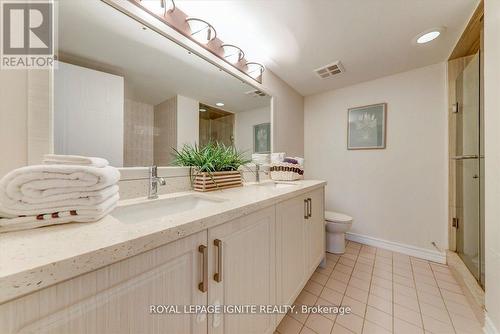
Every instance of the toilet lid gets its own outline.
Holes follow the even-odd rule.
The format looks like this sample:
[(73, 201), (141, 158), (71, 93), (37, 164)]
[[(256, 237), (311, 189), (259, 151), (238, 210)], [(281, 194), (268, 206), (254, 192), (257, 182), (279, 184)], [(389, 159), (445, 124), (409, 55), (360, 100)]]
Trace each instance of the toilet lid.
[(349, 223), (352, 221), (352, 217), (349, 216), (344, 214), (331, 211), (325, 211), (325, 220), (327, 221), (339, 223)]

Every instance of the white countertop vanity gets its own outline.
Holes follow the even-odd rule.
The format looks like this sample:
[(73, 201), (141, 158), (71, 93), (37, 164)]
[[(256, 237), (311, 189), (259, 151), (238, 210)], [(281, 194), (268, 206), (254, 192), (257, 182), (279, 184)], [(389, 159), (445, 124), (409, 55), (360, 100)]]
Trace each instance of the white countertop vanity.
[(150, 314), (150, 305), (291, 305), (324, 256), (324, 182), (306, 180), (290, 185), (270, 182), (208, 193), (186, 192), (160, 196), (157, 200), (138, 199), (122, 201), (112, 214), (97, 223), (73, 224), (4, 234), (0, 236), (0, 302), (0, 332), (97, 333), (120, 333), (127, 332), (162, 333), (272, 333), (284, 314), (248, 314), (238, 315)]

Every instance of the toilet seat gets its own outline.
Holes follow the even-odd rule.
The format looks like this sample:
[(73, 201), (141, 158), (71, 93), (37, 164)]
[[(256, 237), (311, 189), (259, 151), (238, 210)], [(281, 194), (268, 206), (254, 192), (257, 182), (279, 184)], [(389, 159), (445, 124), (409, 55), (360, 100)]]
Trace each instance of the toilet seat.
[(325, 221), (330, 222), (342, 224), (347, 224), (351, 223), (353, 219), (349, 216), (341, 213), (330, 211), (325, 211)]

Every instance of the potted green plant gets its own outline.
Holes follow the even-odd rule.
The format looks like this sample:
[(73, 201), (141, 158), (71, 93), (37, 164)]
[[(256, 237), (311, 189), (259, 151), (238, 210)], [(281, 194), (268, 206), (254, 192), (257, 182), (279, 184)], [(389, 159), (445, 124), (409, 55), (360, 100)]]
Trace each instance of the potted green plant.
[(202, 147), (196, 144), (192, 145), (186, 144), (179, 150), (174, 149), (174, 156), (173, 165), (190, 167), (190, 174), (194, 190), (203, 192), (235, 187), (242, 186), (242, 178), (239, 169), (242, 166), (252, 161), (244, 156), (243, 152), (239, 152), (234, 146), (227, 146), (222, 143), (216, 142), (210, 142)]

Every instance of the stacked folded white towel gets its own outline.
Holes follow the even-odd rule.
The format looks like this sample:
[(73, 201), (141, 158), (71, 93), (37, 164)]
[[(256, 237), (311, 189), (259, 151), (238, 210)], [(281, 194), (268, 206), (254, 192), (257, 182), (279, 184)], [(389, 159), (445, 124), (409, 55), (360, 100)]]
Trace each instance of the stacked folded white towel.
[(43, 162), (45, 164), (54, 164), (75, 165), (86, 166), (103, 168), (109, 166), (109, 162), (106, 159), (94, 157), (89, 157), (73, 155), (65, 155), (45, 154)]
[(111, 167), (105, 159), (75, 156), (46, 155), (42, 165), (29, 166), (16, 169), (0, 179), (0, 233), (71, 222), (92, 222), (101, 219), (115, 208), (119, 199), (119, 191), (118, 182), (120, 178), (120, 172), (115, 168)]
[(272, 163), (282, 163), (285, 158), (285, 152), (274, 152), (276, 153), (271, 153), (271, 158), (270, 156), (271, 162)]
[(255, 153), (253, 154), (252, 155), (252, 161), (257, 164), (263, 165), (271, 163), (270, 162), (270, 154), (263, 154)]

